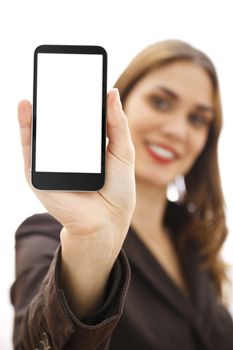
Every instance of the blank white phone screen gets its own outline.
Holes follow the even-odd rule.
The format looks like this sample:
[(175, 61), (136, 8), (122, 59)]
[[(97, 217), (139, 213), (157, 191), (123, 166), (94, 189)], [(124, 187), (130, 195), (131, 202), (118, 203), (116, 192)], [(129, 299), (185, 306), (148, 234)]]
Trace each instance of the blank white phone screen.
[(98, 54), (74, 54), (58, 53), (54, 54), (46, 53), (38, 53), (37, 70), (36, 140), (36, 161), (35, 168), (37, 172), (101, 173), (101, 143), (102, 121), (102, 78), (103, 56)]

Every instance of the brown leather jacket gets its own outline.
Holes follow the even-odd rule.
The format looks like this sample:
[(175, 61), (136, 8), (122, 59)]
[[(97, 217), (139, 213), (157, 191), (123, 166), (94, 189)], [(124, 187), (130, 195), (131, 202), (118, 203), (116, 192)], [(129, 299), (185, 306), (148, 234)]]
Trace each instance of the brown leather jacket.
[(36, 214), (26, 220), (21, 224), (16, 233), (16, 278), (11, 290), (11, 299), (15, 309), (14, 336), (14, 349), (31, 350), (41, 349), (46, 350), (58, 349), (69, 350), (174, 350), (233, 350), (233, 323), (231, 317), (225, 308), (217, 303), (211, 280), (207, 273), (197, 268), (197, 258), (193, 250), (189, 251), (182, 265), (185, 277), (189, 288), (190, 296), (186, 297), (179, 289), (151, 254), (131, 226), (126, 240), (112, 271), (109, 280), (104, 304), (97, 313), (80, 320), (74, 315), (59, 284), (60, 244), (60, 237), (61, 225), (50, 214)]

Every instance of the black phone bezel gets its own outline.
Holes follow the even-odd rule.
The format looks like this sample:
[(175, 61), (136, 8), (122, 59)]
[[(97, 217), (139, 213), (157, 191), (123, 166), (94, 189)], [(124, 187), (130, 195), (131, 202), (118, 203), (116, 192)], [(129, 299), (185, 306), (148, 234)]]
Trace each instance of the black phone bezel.
[[(43, 190), (72, 191), (97, 191), (103, 187), (105, 180), (105, 170), (106, 126), (106, 105), (107, 83), (107, 52), (103, 47), (91, 45), (40, 45), (35, 49), (34, 54), (33, 89), (33, 110), (32, 141), (32, 145), (31, 180), (32, 184), (36, 189)], [(101, 54), (103, 57), (102, 84), (102, 127), (101, 140), (102, 138), (101, 147), (101, 173), (80, 173), (48, 172), (39, 172), (35, 170), (36, 158), (36, 126), (37, 86), (37, 77), (38, 53), (51, 53), (55, 54), (58, 53), (81, 54)]]

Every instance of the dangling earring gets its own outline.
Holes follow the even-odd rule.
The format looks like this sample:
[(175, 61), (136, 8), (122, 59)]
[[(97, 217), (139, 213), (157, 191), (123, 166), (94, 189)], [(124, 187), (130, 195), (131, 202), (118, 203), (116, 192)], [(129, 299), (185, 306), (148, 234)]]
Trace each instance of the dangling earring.
[(181, 203), (183, 200), (186, 194), (186, 188), (185, 184), (184, 177), (183, 175), (177, 175), (173, 181), (167, 186), (167, 199), (172, 202)]

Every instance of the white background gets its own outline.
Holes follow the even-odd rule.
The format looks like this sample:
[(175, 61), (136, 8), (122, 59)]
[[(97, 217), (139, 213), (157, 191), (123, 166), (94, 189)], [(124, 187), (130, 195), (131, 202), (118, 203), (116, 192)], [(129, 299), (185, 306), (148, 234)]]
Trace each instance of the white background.
[(233, 240), (232, 236), (233, 224), (232, 216), (233, 210), (233, 187), (232, 182), (233, 176), (232, 155), (233, 143), (232, 139), (233, 123), (232, 85), (233, 75), (233, 46), (232, 37), (233, 27), (231, 1), (224, 0), (192, 0), (135, 1), (129, 0), (84, 1), (34, 0), (2, 0), (0, 6), (0, 40), (1, 44), (0, 57), (0, 99), (1, 125), (0, 129), (1, 171), (0, 191), (1, 195), (0, 260), (0, 349), (7, 350), (11, 349), (12, 315), (12, 310), (9, 303), (9, 287), (12, 282), (14, 273), (14, 233), (16, 228), (24, 218), (36, 212), (43, 212), (43, 208), (28, 188), (24, 179), (19, 135), (17, 121), (17, 104), (20, 99), (32, 99), (33, 50), (40, 44), (94, 44), (104, 46), (109, 54), (108, 81), (108, 87), (110, 88), (129, 61), (137, 52), (150, 43), (161, 40), (174, 38), (185, 40), (201, 49), (211, 57), (216, 66), (219, 75), (224, 114), (224, 127), (220, 142), (219, 152), (223, 186), (228, 210), (228, 223), (230, 234), (223, 251), (223, 255), (228, 263), (233, 264)]

